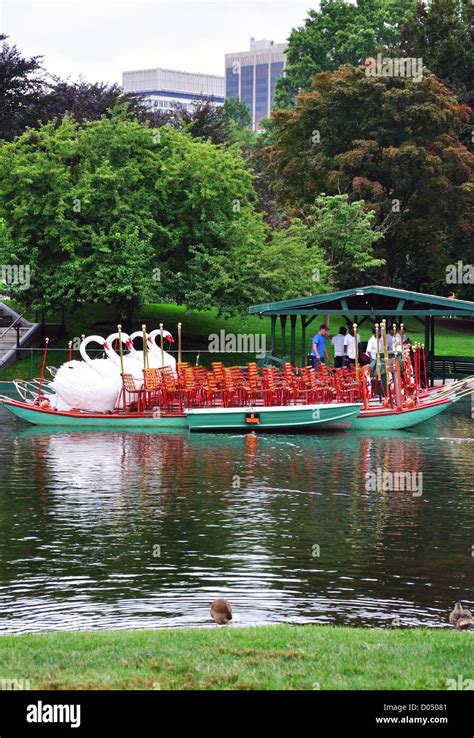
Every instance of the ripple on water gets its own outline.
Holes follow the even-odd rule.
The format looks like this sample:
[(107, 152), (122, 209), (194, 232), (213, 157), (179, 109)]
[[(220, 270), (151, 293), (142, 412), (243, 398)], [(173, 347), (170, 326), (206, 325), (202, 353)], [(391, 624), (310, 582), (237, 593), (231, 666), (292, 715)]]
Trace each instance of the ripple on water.
[[(408, 433), (399, 432), (372, 437), (357, 433), (261, 437), (251, 444), (245, 436), (206, 436), (61, 432), (27, 429), (0, 409), (0, 457), (2, 461), (2, 485), (0, 491), (0, 633), (115, 628), (161, 628), (209, 625), (209, 602), (217, 595), (230, 597), (239, 625), (283, 622), (444, 627), (454, 600), (473, 601), (472, 552), (474, 460), (467, 447), (473, 440), (469, 405), (459, 403), (453, 410)], [(366, 490), (365, 474), (378, 468), (423, 473), (423, 494)]]

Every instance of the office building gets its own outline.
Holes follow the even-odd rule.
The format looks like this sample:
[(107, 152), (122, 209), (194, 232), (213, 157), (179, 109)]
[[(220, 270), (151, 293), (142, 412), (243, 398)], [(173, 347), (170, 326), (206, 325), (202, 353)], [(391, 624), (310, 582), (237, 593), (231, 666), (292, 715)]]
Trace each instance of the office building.
[(161, 109), (169, 111), (177, 102), (191, 111), (194, 103), (210, 99), (217, 105), (222, 105), (224, 101), (225, 84), (222, 76), (180, 71), (160, 68), (122, 72), (122, 87), (126, 93), (132, 93), (143, 96), (151, 108), (155, 110)]
[(261, 119), (269, 116), (272, 109), (276, 82), (283, 75), (286, 62), (285, 52), (287, 48), (287, 43), (275, 43), (266, 39), (258, 40), (250, 38), (250, 50), (241, 52), (225, 54), (225, 98), (237, 98), (246, 103), (250, 109), (252, 116), (253, 129), (258, 130), (261, 126)]

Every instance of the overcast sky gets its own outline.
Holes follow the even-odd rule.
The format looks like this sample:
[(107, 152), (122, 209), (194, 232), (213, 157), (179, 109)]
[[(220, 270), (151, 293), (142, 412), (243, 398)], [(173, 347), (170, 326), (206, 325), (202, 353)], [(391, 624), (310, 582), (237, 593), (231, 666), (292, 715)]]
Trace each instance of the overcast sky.
[(55, 2), (10, 0), (0, 0), (0, 27), (20, 49), (24, 56), (44, 55), (44, 64), (47, 70), (62, 77), (77, 78), (81, 75), (90, 81), (121, 82), (121, 71), (159, 66), (175, 69), (223, 75), (224, 54), (248, 49), (250, 37), (271, 39), (277, 42), (285, 41), (292, 27), (301, 25), (309, 7), (317, 7), (320, 3), (314, 0), (286, 2), (271, 0), (250, 3), (231, 0), (172, 2), (118, 2), (114, 0), (99, 2), (80, 2), (65, 0)]

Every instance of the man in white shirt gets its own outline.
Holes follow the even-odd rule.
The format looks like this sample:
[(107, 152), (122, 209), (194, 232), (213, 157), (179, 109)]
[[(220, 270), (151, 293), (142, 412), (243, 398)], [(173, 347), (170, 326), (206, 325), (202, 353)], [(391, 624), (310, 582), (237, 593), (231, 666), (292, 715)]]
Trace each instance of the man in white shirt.
[[(344, 355), (347, 356), (350, 365), (355, 365), (355, 348), (354, 329), (352, 325), (349, 329), (349, 333), (345, 336), (344, 341)], [(361, 335), (357, 334), (357, 349), (359, 355), (360, 336)]]
[(339, 333), (331, 339), (331, 344), (334, 349), (334, 368), (340, 368), (343, 366), (344, 348), (344, 341), (347, 331), (347, 329), (343, 326), (339, 328)]
[[(369, 340), (367, 344), (366, 352), (370, 359), (370, 361), (375, 361), (377, 354), (377, 342), (375, 334), (376, 332), (374, 327), (372, 336)], [(381, 337), (379, 337), (379, 354), (383, 355), (383, 341)]]
[(387, 343), (387, 348), (389, 353), (392, 353), (394, 349), (394, 335), (393, 328), (390, 328), (386, 335)]

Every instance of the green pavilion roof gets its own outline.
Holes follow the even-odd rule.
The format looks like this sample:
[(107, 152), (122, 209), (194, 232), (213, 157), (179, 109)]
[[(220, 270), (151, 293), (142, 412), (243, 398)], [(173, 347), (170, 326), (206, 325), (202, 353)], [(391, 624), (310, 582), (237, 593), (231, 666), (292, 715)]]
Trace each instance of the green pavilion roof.
[(359, 316), (391, 315), (398, 316), (406, 315), (431, 316), (474, 316), (474, 302), (433, 295), (377, 285), (364, 286), (335, 292), (270, 303), (264, 303), (250, 306), (248, 312), (264, 316), (279, 315), (352, 314)]

